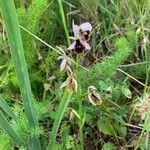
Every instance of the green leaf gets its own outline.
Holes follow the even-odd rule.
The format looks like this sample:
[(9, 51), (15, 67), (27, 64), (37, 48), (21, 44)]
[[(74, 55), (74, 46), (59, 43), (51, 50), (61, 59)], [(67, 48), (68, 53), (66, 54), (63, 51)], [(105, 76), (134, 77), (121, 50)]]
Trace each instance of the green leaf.
[[(9, 42), (10, 50), (11, 54), (14, 64), (15, 69), (19, 83), (21, 93), (24, 106), (26, 115), (27, 116), (30, 128), (34, 128), (38, 127), (38, 121), (33, 100), (33, 94), (32, 96), (31, 86), (28, 73), (27, 66), (25, 59), (23, 48), (22, 40), (19, 26), (18, 19), (16, 13), (15, 5), (14, 4), (14, 0), (0, 0), (0, 7), (3, 17), (6, 29)], [(34, 137), (30, 140), (29, 145), (32, 145), (28, 147), (32, 147), (32, 150), (41, 150), (39, 139), (35, 137)]]
[(104, 81), (100, 80), (99, 83), (100, 91), (106, 91), (107, 87), (106, 83)]
[(106, 142), (103, 146), (103, 150), (116, 150), (116, 147), (113, 143), (109, 142), (107, 144)]
[(126, 116), (128, 112), (127, 109), (126, 109), (123, 107), (119, 107), (118, 109), (118, 113), (120, 117)]
[(131, 92), (127, 86), (123, 86), (122, 85), (121, 90), (125, 97), (129, 98), (129, 100), (132, 96), (132, 93)]
[(101, 132), (107, 135), (115, 135), (115, 131), (113, 127), (107, 118), (106, 119), (104, 118), (99, 118), (101, 119), (97, 122), (99, 123), (97, 124), (100, 131)]
[(49, 143), (48, 142), (47, 150), (53, 150), (53, 149), (55, 142), (56, 137), (58, 130), (59, 127), (62, 119), (66, 110), (67, 107), (70, 101), (72, 94), (73, 93), (69, 91), (65, 91), (62, 98), (58, 108), (54, 123), (53, 124), (52, 130), (50, 134)]
[(149, 113), (148, 113), (145, 120), (144, 125), (144, 129), (148, 131), (149, 133), (150, 129), (150, 120)]
[(8, 116), (9, 116), (15, 121), (19, 120), (18, 119), (17, 117), (13, 112), (9, 106), (6, 102), (1, 96), (0, 99), (0, 108), (8, 114)]
[(5, 117), (2, 113), (1, 111), (0, 113), (0, 127), (13, 139), (16, 143), (20, 145), (20, 146), (25, 145), (24, 141), (22, 140), (16, 132), (11, 126)]
[(79, 120), (81, 119), (81, 118), (77, 111), (72, 108), (72, 111)]
[(124, 138), (125, 138), (127, 133), (127, 129), (126, 126), (125, 126), (121, 124), (115, 123), (114, 125), (114, 129), (118, 135)]
[(51, 119), (55, 120), (56, 116), (56, 111), (53, 111), (49, 114)]
[(120, 123), (125, 125), (126, 123), (118, 114), (114, 113), (112, 113), (113, 118), (118, 122), (120, 122)]

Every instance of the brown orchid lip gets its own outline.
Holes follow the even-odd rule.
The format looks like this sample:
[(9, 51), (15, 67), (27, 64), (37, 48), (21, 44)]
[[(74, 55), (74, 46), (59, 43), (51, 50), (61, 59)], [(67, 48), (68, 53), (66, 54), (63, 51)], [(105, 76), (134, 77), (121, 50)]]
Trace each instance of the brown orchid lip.
[(89, 100), (92, 104), (96, 106), (97, 105), (101, 105), (102, 103), (102, 101), (99, 94), (96, 92), (96, 88), (94, 86), (90, 86), (89, 88), (88, 86), (88, 96)]
[(85, 46), (81, 43), (79, 39), (76, 40), (75, 51), (77, 53), (83, 53), (84, 49), (85, 51)]
[(91, 93), (90, 97), (92, 102), (97, 105), (100, 105), (102, 102), (100, 98), (98, 97), (93, 93)]

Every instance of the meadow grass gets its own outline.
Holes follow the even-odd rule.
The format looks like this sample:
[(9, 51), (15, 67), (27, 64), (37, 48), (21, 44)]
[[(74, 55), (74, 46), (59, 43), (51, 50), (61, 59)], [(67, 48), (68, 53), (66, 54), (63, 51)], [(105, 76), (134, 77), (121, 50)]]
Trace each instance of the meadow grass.
[[(81, 1), (77, 0), (73, 1), (69, 0), (33, 0), (15, 1), (0, 0), (1, 15), (0, 18), (0, 87), (0, 128), (0, 150), (6, 149), (6, 150), (18, 148), (20, 149), (41, 150), (69, 150), (88, 149), (92, 150), (101, 149), (107, 150), (111, 149), (115, 150), (120, 149), (133, 149), (148, 150), (150, 147), (149, 136), (150, 124), (149, 114), (150, 110), (149, 105), (150, 97), (149, 93), (150, 55), (149, 27), (150, 13), (150, 0), (110, 0), (95, 1), (87, 0)], [(84, 53), (78, 55), (71, 50), (67, 50), (69, 46), (74, 40), (76, 41), (78, 37), (73, 38), (72, 24), (80, 25), (85, 22), (90, 22), (93, 28), (90, 35), (90, 40), (86, 41), (91, 46), (91, 50), (84, 51)], [(89, 90), (91, 86), (93, 91)]]

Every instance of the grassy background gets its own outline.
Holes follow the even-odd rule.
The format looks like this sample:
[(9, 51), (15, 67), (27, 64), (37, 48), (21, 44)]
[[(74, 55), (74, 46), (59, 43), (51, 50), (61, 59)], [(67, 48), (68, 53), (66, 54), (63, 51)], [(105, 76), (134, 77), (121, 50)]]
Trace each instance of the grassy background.
[[(28, 122), (24, 113), (24, 109), (21, 96), (19, 89), (19, 83), (16, 76), (15, 71), (8, 44), (8, 38), (6, 35), (5, 26), (1, 15), (0, 20), (0, 92), (2, 97), (6, 99), (13, 112), (20, 118), (21, 123), (14, 123), (8, 117), (9, 121), (18, 133), (22, 131), (20, 136), (27, 142), (34, 136), (39, 137), (42, 144), (42, 149), (45, 149), (48, 142), (48, 138), (55, 118), (58, 106), (62, 97), (59, 88), (66, 77), (65, 73), (60, 72), (59, 67), (60, 62), (57, 59), (59, 54), (51, 48), (39, 41), (36, 37), (44, 41), (52, 47), (58, 46), (62, 48), (66, 51), (71, 40), (68, 36), (72, 36), (72, 26), (73, 22), (78, 25), (87, 21), (91, 23), (93, 27), (91, 38), (89, 42), (92, 48), (90, 52), (85, 54), (81, 60), (81, 64), (85, 69), (79, 67), (78, 78), (78, 83), (81, 89), (79, 93), (73, 95), (73, 99), (69, 105), (61, 124), (56, 139), (55, 149), (80, 149), (80, 144), (78, 126), (80, 121), (75, 113), (72, 120), (68, 119), (71, 113), (70, 108), (79, 114), (77, 100), (83, 98), (82, 105), (82, 119), (85, 119), (83, 128), (84, 138), (84, 149), (104, 149), (109, 150), (109, 147), (114, 147), (114, 149), (124, 149), (135, 148), (144, 149), (144, 147), (149, 147), (148, 126), (146, 129), (138, 124), (144, 125), (143, 121), (135, 107), (140, 101), (140, 108), (145, 106), (142, 102), (148, 99), (149, 93), (149, 77), (150, 43), (149, 39), (150, 25), (150, 0), (85, 0), (81, 1), (77, 0), (25, 0), (15, 0), (15, 3), (19, 24), (27, 30), (27, 32), (21, 28), (21, 32), (25, 56), (27, 64), (35, 105), (38, 111), (38, 118), (40, 126), (35, 129), (29, 130)], [(87, 87), (93, 84), (101, 95), (103, 102), (102, 106), (93, 106), (88, 102), (88, 98), (80, 95), (86, 95)], [(18, 145), (10, 139), (6, 133), (0, 130), (0, 145), (0, 150), (4, 149), (9, 150)], [(107, 93), (108, 88), (111, 88), (112, 94)], [(132, 93), (132, 98), (128, 97)]]

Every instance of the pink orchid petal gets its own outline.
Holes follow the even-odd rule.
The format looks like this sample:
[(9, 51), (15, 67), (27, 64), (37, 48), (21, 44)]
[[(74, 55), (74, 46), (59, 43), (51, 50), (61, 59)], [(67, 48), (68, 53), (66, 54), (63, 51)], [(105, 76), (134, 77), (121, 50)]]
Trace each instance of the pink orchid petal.
[(68, 48), (68, 50), (76, 49), (75, 48), (76, 42), (74, 41)]
[(89, 22), (85, 22), (87, 23), (84, 23), (79, 26), (80, 28), (83, 32), (87, 31), (91, 31), (92, 29), (92, 27), (90, 23)]
[(85, 41), (81, 41), (82, 43), (85, 47), (85, 49), (90, 50), (91, 49), (90, 45), (86, 42)]
[(73, 29), (74, 37), (78, 36), (77, 37), (80, 35), (79, 34), (79, 26), (77, 25), (73, 25)]

